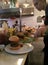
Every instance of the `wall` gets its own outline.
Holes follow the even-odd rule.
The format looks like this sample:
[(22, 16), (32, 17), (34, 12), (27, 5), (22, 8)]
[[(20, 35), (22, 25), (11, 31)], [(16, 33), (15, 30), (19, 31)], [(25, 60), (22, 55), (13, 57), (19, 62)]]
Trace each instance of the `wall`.
[[(22, 24), (22, 25), (25, 24), (32, 27), (33, 25), (33, 27), (37, 27), (37, 25), (43, 24), (41, 23), (37, 23), (37, 17), (40, 16), (41, 16), (45, 15), (45, 12), (43, 11), (38, 11), (35, 7), (34, 9), (34, 16), (27, 17), (23, 17), (21, 18)], [(10, 26), (11, 28), (12, 26), (15, 22), (15, 20), (13, 20), (9, 19), (8, 22)], [(20, 23), (19, 19), (17, 19), (19, 22)]]
[[(41, 24), (43, 23), (37, 23), (37, 18), (39, 15), (34, 15), (34, 16), (27, 17), (23, 17), (21, 18), (22, 24), (23, 26), (25, 24), (32, 27), (36, 27)], [(14, 20), (8, 19), (9, 26), (12, 27), (13, 24), (15, 23), (16, 19)], [(20, 20), (18, 19), (17, 19), (19, 23), (20, 25)], [(43, 16), (45, 14), (41, 14), (40, 16)]]

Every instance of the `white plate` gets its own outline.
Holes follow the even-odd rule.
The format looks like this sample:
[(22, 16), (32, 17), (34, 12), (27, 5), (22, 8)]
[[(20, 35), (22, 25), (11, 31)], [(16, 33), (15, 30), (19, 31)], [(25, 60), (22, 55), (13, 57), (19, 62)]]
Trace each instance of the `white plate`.
[(22, 46), (24, 47), (22, 47), (18, 50), (12, 50), (10, 49), (10, 45), (8, 45), (5, 47), (5, 51), (9, 53), (16, 54), (22, 54), (27, 53), (33, 50), (34, 47), (29, 43), (26, 43)]

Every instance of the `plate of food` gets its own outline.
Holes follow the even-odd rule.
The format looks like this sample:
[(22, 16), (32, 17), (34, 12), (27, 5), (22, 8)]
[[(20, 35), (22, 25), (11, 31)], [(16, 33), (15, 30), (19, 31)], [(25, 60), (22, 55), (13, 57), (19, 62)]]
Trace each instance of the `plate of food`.
[[(33, 46), (32, 44), (28, 43), (23, 44), (23, 43), (19, 43), (19, 42), (17, 43), (17, 41), (15, 42), (15, 40), (17, 40), (17, 37), (14, 37), (14, 40), (12, 39), (13, 43), (11, 43), (9, 44), (5, 47), (5, 51), (12, 54), (24, 54), (24, 53), (27, 53), (33, 50), (34, 47)], [(11, 38), (9, 40), (11, 40)], [(13, 37), (12, 37), (13, 38)], [(15, 39), (16, 38), (16, 39)]]
[(33, 48), (34, 48), (31, 44), (27, 43), (22, 46), (24, 47), (21, 47), (19, 46), (15, 48), (10, 46), (10, 44), (5, 47), (5, 51), (12, 54), (22, 54), (27, 53), (33, 50)]

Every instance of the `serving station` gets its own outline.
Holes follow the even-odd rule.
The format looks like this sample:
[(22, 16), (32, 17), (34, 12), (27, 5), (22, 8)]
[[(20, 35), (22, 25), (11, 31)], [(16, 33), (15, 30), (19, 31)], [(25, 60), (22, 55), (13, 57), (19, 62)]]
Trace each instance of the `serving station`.
[[(18, 42), (23, 44), (23, 47), (20, 48), (21, 49), (13, 50), (9, 48), (11, 47), (10, 42), (8, 42), (9, 41), (10, 36), (12, 36), (12, 35), (9, 35), (9, 37), (8, 38), (7, 41), (6, 41), (5, 40), (3, 41), (3, 36), (6, 36), (6, 34), (4, 34), (4, 30), (1, 31), (0, 35), (1, 35), (1, 37), (0, 38), (2, 38), (2, 40), (0, 40), (0, 41), (3, 41), (4, 42), (5, 41), (7, 43), (4, 45), (4, 43), (2, 44), (2, 42), (1, 42), (1, 44), (0, 44), (0, 63), (1, 65), (24, 65), (26, 61), (26, 59), (27, 59), (28, 55), (29, 52), (32, 51), (34, 47), (29, 43), (30, 41), (28, 41), (29, 40), (31, 39), (28, 37), (28, 38), (25, 44), (25, 40), (23, 41), (23, 39), (20, 39), (20, 42)], [(24, 35), (23, 36), (21, 31), (21, 19), (20, 19), (20, 31), (18, 32), (19, 34), (14, 35), (14, 36), (18, 35), (20, 38), (24, 37)], [(5, 15), (5, 16), (2, 16), (2, 17), (5, 17), (6, 16), (6, 12), (4, 11), (4, 14), (3, 15)], [(14, 16), (14, 14), (10, 14), (11, 16)], [(1, 15), (3, 12), (1, 11), (2, 13), (0, 13)], [(7, 42), (9, 43), (8, 45)], [(9, 13), (8, 10), (7, 11)], [(6, 37), (4, 37), (5, 39)], [(3, 34), (2, 31), (3, 31)], [(8, 36), (8, 34), (7, 35)], [(4, 35), (2, 36), (2, 35)], [(27, 42), (28, 41), (28, 43)], [(20, 32), (20, 33), (19, 32)], [(20, 34), (21, 33), (21, 34)], [(26, 39), (26, 38), (25, 38)], [(32, 41), (32, 40), (31, 40)]]
[[(30, 34), (27, 34), (28, 32), (26, 33), (25, 32), (22, 32), (22, 29), (21, 29), (21, 14), (20, 13), (21, 12), (19, 8), (10, 8), (10, 9), (3, 9), (3, 10), (0, 10), (0, 15), (2, 16), (0, 18), (6, 18), (6, 17), (9, 18), (9, 17), (16, 17), (16, 18), (19, 17), (20, 20), (20, 27), (19, 28), (20, 28), (20, 30), (17, 33), (15, 32), (15, 34), (11, 34), (14, 33), (14, 29), (12, 28), (12, 30), (10, 30), (10, 28), (7, 28), (8, 32), (6, 33), (6, 29), (5, 30), (3, 30), (3, 33), (2, 32), (0, 33), (0, 63), (1, 65), (24, 65), (26, 61), (29, 52), (31, 52), (34, 48), (31, 43), (33, 41), (33, 38), (30, 36)], [(3, 39), (3, 36), (4, 36), (4, 39)], [(12, 37), (10, 40), (10, 37)], [(26, 36), (26, 34), (28, 35)], [(1, 39), (3, 40), (1, 41)], [(16, 45), (18, 46), (16, 47)], [(17, 47), (19, 47), (18, 49)], [(10, 32), (12, 32), (10, 33)], [(19, 44), (19, 46), (18, 45)], [(22, 45), (20, 46), (20, 45)], [(13, 30), (13, 31), (12, 31)], [(13, 36), (13, 37), (12, 36)], [(17, 43), (17, 44), (16, 43)], [(14, 49), (15, 48), (15, 49)], [(16, 48), (17, 48), (17, 49)]]

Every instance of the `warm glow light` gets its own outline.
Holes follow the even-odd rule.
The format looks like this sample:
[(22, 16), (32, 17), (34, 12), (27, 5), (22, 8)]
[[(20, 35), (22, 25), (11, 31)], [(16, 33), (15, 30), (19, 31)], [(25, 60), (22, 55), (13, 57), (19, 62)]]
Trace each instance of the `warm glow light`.
[(6, 4), (6, 2), (3, 3)]
[(34, 14), (32, 11), (31, 14)]
[(22, 65), (21, 62), (22, 64), (23, 58), (22, 58), (18, 60), (17, 65)]
[(24, 1), (26, 2), (22, 5), (26, 8), (30, 5), (27, 0)]
[(16, 2), (16, 7), (19, 8), (19, 2)]
[(7, 3), (10, 4), (10, 2)]
[(26, 7), (24, 8), (26, 8), (30, 5), (27, 3), (22, 4)]

